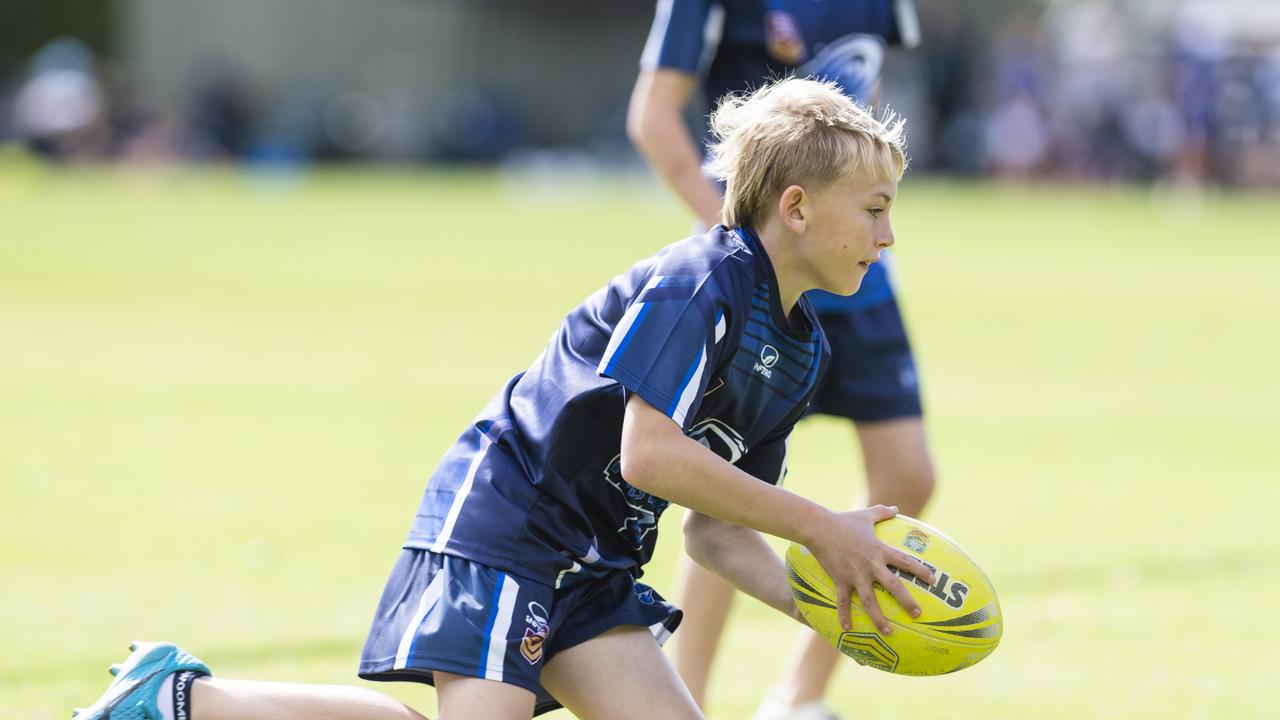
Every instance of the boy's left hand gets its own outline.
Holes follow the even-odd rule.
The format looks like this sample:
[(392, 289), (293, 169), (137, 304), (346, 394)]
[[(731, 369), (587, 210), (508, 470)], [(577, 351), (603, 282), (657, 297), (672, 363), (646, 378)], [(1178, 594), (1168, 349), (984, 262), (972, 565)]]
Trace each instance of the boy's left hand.
[(835, 583), (837, 611), (841, 627), (848, 631), (851, 627), (851, 600), (855, 591), (862, 607), (882, 634), (890, 634), (892, 629), (881, 610), (874, 592), (873, 583), (877, 582), (887, 590), (913, 618), (920, 614), (919, 606), (890, 566), (898, 567), (929, 583), (933, 583), (933, 572), (916, 558), (882, 542), (875, 535), (874, 524), (897, 515), (897, 508), (878, 505), (862, 510), (832, 514), (832, 524), (819, 530), (809, 548)]

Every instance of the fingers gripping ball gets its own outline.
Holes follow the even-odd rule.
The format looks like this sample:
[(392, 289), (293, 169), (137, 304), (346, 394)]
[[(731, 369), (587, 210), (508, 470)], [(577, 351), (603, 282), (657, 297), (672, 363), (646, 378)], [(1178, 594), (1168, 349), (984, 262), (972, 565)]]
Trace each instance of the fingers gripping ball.
[(894, 569), (921, 608), (921, 616), (913, 619), (879, 583), (875, 584), (876, 599), (894, 631), (886, 636), (878, 632), (855, 594), (851, 608), (852, 629), (844, 632), (838, 618), (835, 584), (807, 548), (793, 543), (785, 555), (792, 594), (805, 620), (827, 641), (860, 664), (902, 675), (941, 675), (974, 665), (995, 650), (1002, 636), (1002, 614), (994, 588), (982, 570), (955, 542), (924, 522), (900, 515), (876, 524), (876, 535), (882, 542), (910, 553), (934, 570), (936, 582), (931, 586), (904, 571)]

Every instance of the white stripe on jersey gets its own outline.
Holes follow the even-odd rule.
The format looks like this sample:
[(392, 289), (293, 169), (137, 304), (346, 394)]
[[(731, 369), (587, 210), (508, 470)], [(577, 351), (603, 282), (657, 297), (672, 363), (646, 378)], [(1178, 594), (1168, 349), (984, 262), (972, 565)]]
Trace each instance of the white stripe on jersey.
[(597, 548), (594, 543), (588, 550), (585, 556), (572, 561), (572, 566), (560, 572), (557, 577), (555, 588), (559, 590), (566, 575), (581, 572), (584, 563), (588, 565), (596, 564), (601, 558)]
[(640, 64), (642, 70), (651, 71), (657, 69), (657, 64), (660, 57), (664, 42), (670, 23), (673, 0), (659, 0), (656, 7), (654, 23), (642, 52)]
[(502, 573), (500, 596), (494, 624), (489, 636), (489, 642), (484, 675), (485, 679), (501, 682), (503, 679), (504, 663), (507, 641), (507, 634), (511, 624), (517, 595), (520, 587), (519, 583), (510, 575)]
[(395, 659), (393, 669), (403, 669), (407, 667), (408, 656), (419, 627), (436, 604), (442, 595), (444, 582), (444, 573), (443, 568), (434, 577), (422, 594), (416, 611), (412, 620), (408, 625), (402, 637)]
[(554, 585), (555, 589), (560, 589), (563, 581), (566, 575), (580, 572), (583, 566), (574, 560), (572, 566), (560, 572), (558, 575)]
[(687, 413), (692, 403), (699, 396), (700, 381), (706, 366), (707, 354), (705, 345), (700, 353), (696, 370), (684, 388), (671, 418), (683, 429)]
[(705, 74), (716, 54), (722, 38), (725, 16), (725, 12), (722, 4), (716, 3), (710, 9), (703, 30), (703, 50), (699, 60), (698, 73)]
[(442, 553), (450, 538), (463, 504), (469, 494), (478, 468), (492, 442), (487, 435), (482, 434), (480, 445), (468, 468), (466, 475), (462, 484), (457, 490), (443, 526), (435, 541), (430, 548), (430, 552)]
[[(614, 330), (609, 343), (597, 368), (597, 374), (604, 375), (605, 371), (619, 347), (629, 334), (635, 321), (646, 303), (640, 302), (634, 302), (628, 309)], [(642, 290), (640, 294), (656, 287), (665, 278), (656, 274)]]
[(895, 0), (894, 7), (896, 21), (898, 26), (901, 43), (904, 48), (911, 49), (918, 47), (921, 41), (921, 32), (915, 0)]
[(726, 321), (722, 310), (719, 315), (715, 328), (715, 342), (718, 344), (723, 338), (727, 329)]

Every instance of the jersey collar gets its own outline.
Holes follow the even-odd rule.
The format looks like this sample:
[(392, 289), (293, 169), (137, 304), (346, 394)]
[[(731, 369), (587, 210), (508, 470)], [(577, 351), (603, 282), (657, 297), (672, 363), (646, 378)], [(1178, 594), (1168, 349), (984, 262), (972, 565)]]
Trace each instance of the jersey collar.
[(789, 336), (802, 341), (811, 341), (818, 325), (814, 312), (805, 294), (801, 294), (797, 301), (797, 306), (801, 312), (807, 327), (799, 330), (793, 329), (780, 304), (780, 293), (774, 268), (766, 250), (754, 230), (747, 226), (740, 226), (733, 231), (752, 252), (757, 260), (757, 266), (769, 286), (769, 300), (770, 314), (775, 326)]

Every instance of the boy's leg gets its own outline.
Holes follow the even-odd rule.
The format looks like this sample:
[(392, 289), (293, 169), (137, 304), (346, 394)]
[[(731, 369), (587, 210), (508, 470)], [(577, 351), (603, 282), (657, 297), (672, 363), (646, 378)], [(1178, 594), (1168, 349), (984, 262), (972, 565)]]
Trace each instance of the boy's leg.
[[(933, 493), (935, 478), (921, 417), (910, 417), (878, 422), (857, 423), (856, 429), (863, 455), (868, 487), (867, 501), (860, 505), (871, 506), (877, 504), (896, 505), (902, 514), (917, 518)], [(774, 690), (771, 700), (783, 706), (802, 707), (820, 702), (838, 665), (840, 654), (815, 632), (804, 632), (798, 639), (780, 684)], [(822, 717), (816, 711), (813, 717)]]
[(101, 698), (88, 708), (73, 713), (82, 720), (161, 720), (183, 718), (253, 720), (286, 720), (307, 718), (325, 720), (424, 720), (423, 716), (390, 697), (363, 688), (215, 679), (209, 676), (209, 668), (192, 655), (169, 643), (133, 643), (130, 657), (110, 670), (115, 678)]
[(536, 695), (525, 689), (500, 682), (436, 671), (435, 677), (440, 718), (483, 718), (497, 720), (528, 720), (533, 717)]
[(583, 720), (649, 720), (653, 718), (668, 720), (704, 720), (704, 716), (648, 629), (634, 625), (624, 625), (556, 654), (544, 668), (541, 677), (543, 686), (577, 717)]
[(358, 687), (203, 678), (193, 684), (191, 720), (426, 720), (424, 716), (395, 699), (372, 690)]
[(860, 423), (856, 426), (866, 469), (868, 491), (867, 507), (880, 504), (897, 506), (902, 514), (919, 518), (934, 491), (936, 480), (922, 417), (908, 417), (878, 422)]
[(675, 666), (697, 704), (705, 708), (705, 694), (718, 645), (736, 593), (726, 581), (682, 554), (679, 563), (680, 568), (679, 593), (676, 603), (684, 612), (684, 621), (674, 644), (674, 658)]

